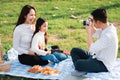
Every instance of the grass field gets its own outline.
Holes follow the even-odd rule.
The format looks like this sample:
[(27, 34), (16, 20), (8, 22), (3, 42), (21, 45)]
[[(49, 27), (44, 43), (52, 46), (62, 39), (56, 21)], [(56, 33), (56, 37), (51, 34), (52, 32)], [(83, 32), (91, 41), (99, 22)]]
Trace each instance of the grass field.
[[(118, 57), (120, 57), (120, 16), (119, 18), (120, 12), (120, 1), (118, 0), (78, 0), (18, 0), (0, 0), (0, 36), (2, 44), (2, 48), (5, 53), (11, 48), (12, 48), (13, 30), (15, 26), (17, 20), (21, 9), (24, 5), (29, 4), (35, 6), (37, 11), (37, 18), (39, 17), (43, 17), (47, 19), (49, 23), (48, 34), (49, 32), (49, 45), (57, 45), (61, 46), (62, 49), (66, 49), (70, 50), (74, 47), (80, 47), (84, 49), (88, 49), (87, 46), (86, 39), (86, 35), (87, 35), (83, 25), (82, 24), (82, 20), (86, 20), (88, 16), (90, 16), (91, 11), (99, 7), (106, 8), (108, 12), (109, 20), (109, 22), (114, 23), (118, 29), (119, 45)], [(73, 15), (77, 17), (75, 19), (71, 18), (72, 14)], [(10, 79), (8, 80), (12, 80), (14, 79)], [(21, 80), (23, 80), (22, 78)]]

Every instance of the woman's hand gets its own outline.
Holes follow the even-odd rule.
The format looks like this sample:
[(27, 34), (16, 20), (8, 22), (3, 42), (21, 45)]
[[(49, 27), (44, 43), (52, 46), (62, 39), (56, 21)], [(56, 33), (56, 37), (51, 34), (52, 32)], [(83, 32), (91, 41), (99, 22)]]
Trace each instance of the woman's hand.
[(34, 52), (30, 50), (29, 50), (28, 54), (30, 55), (34, 55)]

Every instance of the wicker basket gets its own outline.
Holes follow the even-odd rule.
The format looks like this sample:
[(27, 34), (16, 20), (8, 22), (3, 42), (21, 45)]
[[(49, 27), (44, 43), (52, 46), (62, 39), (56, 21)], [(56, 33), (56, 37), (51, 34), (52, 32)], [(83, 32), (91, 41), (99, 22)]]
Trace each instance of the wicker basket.
[(0, 43), (0, 64), (4, 63), (4, 61), (2, 52), (1, 41)]
[(1, 40), (1, 36), (0, 38), (0, 64), (4, 63), (3, 55), (2, 52), (2, 47)]
[[(3, 53), (2, 53), (2, 45), (1, 45), (1, 40), (0, 40), (0, 72), (8, 72), (10, 70), (10, 62), (5, 62), (3, 58)], [(1, 38), (0, 38), (1, 39)]]
[(10, 62), (6, 62), (2, 64), (0, 64), (0, 72), (6, 72), (10, 71)]

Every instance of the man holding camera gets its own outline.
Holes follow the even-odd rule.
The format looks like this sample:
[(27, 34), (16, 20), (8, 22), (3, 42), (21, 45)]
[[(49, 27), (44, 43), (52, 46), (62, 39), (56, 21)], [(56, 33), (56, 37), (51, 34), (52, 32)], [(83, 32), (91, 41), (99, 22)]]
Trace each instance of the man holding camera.
[[(86, 74), (88, 72), (106, 72), (111, 71), (111, 70), (115, 64), (116, 58), (117, 58), (118, 44), (118, 38), (116, 29), (113, 25), (108, 22), (108, 18), (106, 10), (102, 8), (99, 8), (95, 10), (91, 13), (92, 17), (89, 18), (89, 23), (87, 20), (85, 24), (86, 24), (87, 37), (87, 41), (89, 49), (89, 51), (84, 50), (79, 48), (73, 48), (71, 51), (71, 55), (73, 63), (75, 67), (75, 71), (71, 73), (73, 74), (71, 75), (80, 76)], [(99, 38), (94, 42), (93, 43), (92, 36)]]

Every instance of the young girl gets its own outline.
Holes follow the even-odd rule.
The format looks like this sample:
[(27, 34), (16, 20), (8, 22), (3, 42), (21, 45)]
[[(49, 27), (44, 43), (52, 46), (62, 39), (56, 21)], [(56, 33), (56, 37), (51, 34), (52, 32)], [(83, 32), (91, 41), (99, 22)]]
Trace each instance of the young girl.
[(40, 55), (43, 60), (50, 60), (52, 62), (57, 63), (67, 58), (68, 58), (68, 56), (64, 54), (57, 52), (51, 52), (51, 50), (47, 50), (46, 52), (45, 47), (47, 45), (48, 37), (47, 35), (48, 23), (47, 21), (41, 18), (38, 18), (37, 22), (36, 23), (36, 27), (35, 25), (36, 28), (34, 33), (33, 36), (31, 48), (32, 51), (36, 53), (34, 54)]

